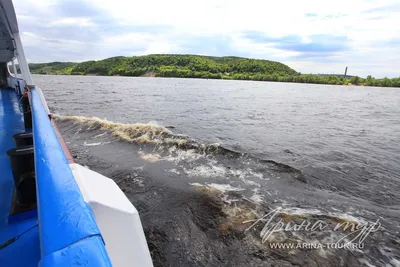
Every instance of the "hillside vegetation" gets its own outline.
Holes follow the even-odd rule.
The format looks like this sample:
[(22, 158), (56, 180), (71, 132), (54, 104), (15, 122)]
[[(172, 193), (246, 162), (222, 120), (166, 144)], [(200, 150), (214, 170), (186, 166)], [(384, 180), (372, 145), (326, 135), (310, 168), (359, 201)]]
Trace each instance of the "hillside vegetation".
[(73, 67), (77, 65), (79, 63), (67, 62), (52, 62), (50, 63), (30, 63), (29, 66), (31, 73), (38, 74), (70, 74), (71, 71)]
[(355, 76), (345, 79), (339, 75), (324, 75), (300, 74), (286, 65), (281, 63), (272, 61), (234, 57), (216, 57), (193, 55), (171, 55), (164, 54), (160, 55), (153, 55), (130, 57), (114, 57), (96, 61), (88, 61), (79, 63), (65, 62), (40, 63), (30, 64), (31, 73), (42, 74), (88, 75), (117, 76), (145, 76), (168, 77), (195, 78), (220, 79), (250, 80), (325, 84), (334, 84), (338, 85), (347, 84), (374, 86), (389, 86), (400, 87), (400, 78), (390, 79), (386, 78), (382, 79), (376, 79), (369, 76), (365, 79)]
[(93, 74), (101, 75), (142, 76), (149, 72), (154, 74), (159, 77), (178, 77), (228, 79), (249, 79), (258, 74), (275, 74), (279, 76), (290, 75), (297, 75), (297, 72), (282, 63), (269, 61), (230, 57), (212, 57), (189, 55), (148, 55), (150, 56), (128, 57), (115, 57), (97, 61), (89, 61), (78, 64), (72, 69), (71, 74), (76, 75), (82, 75)]

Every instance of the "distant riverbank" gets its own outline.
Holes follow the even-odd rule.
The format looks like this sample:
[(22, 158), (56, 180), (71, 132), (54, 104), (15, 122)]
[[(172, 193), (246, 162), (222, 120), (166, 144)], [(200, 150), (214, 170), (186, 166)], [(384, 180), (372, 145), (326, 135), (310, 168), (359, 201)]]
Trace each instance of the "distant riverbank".
[(35, 63), (29, 64), (32, 73), (37, 74), (88, 75), (113, 76), (156, 77), (194, 78), (215, 79), (245, 80), (285, 82), (340, 85), (356, 85), (386, 87), (400, 87), (400, 77), (391, 79), (387, 78), (380, 79), (376, 79), (370, 76), (363, 78), (356, 76), (352, 76), (345, 78), (341, 75), (302, 74), (282, 63), (273, 61), (252, 59), (235, 57), (214, 57), (194, 55), (146, 55), (148, 56), (126, 57), (114, 57), (96, 61), (87, 61), (79, 63), (67, 62)]

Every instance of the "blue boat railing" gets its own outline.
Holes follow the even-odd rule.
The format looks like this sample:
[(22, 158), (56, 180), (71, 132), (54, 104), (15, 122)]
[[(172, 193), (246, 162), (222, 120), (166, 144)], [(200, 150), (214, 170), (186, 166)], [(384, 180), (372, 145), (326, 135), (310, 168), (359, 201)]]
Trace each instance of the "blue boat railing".
[(112, 266), (106, 250), (105, 245), (93, 215), (92, 211), (85, 201), (76, 182), (62, 148), (59, 142), (45, 107), (42, 101), (41, 92), (33, 87), (29, 92), (32, 114), (34, 141), (35, 164), (40, 242), (41, 246), (41, 261), (40, 266), (72, 266), (73, 264), (84, 263), (89, 264), (83, 266)]

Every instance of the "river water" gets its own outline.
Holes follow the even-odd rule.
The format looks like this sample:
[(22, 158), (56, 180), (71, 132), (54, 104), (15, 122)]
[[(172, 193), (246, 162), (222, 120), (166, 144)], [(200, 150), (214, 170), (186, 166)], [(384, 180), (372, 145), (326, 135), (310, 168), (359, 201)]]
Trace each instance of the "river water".
[[(51, 111), (55, 114), (57, 124), (77, 162), (114, 179), (139, 211), (155, 266), (400, 266), (400, 89), (239, 81), (187, 79), (75, 76), (54, 76), (34, 75), (35, 82), (44, 92)], [(304, 223), (325, 225), (324, 229), (288, 228), (271, 228), (276, 226), (299, 225)], [(270, 245), (277, 244), (319, 244), (323, 247), (298, 247), (274, 248)], [(326, 247), (333, 243), (350, 243), (358, 246), (350, 248)], [(346, 224), (356, 228), (343, 228)]]

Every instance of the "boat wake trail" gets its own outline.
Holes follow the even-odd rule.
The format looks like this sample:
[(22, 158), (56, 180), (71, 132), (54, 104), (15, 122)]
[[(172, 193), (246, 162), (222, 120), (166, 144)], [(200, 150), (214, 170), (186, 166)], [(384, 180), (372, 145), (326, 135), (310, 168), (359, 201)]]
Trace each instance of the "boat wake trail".
[[(348, 199), (338, 193), (324, 191), (314, 187), (300, 170), (271, 160), (262, 159), (251, 154), (234, 151), (219, 144), (204, 144), (154, 123), (144, 124), (122, 124), (96, 118), (54, 115), (56, 122), (77, 162), (113, 179), (125, 193), (139, 211), (155, 266), (353, 266), (378, 265), (397, 266), (400, 262), (396, 255), (400, 242), (395, 233), (397, 228), (385, 225), (385, 220), (378, 221), (362, 242), (365, 247), (341, 248), (332, 248), (325, 245), (339, 242), (360, 241), (355, 227), (371, 226), (379, 218), (374, 211), (366, 211), (357, 205), (357, 200)], [(321, 244), (321, 247), (272, 247), (274, 243), (285, 244)], [(321, 225), (313, 229), (304, 229), (305, 223)]]

